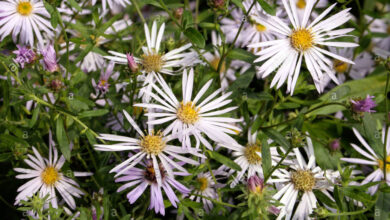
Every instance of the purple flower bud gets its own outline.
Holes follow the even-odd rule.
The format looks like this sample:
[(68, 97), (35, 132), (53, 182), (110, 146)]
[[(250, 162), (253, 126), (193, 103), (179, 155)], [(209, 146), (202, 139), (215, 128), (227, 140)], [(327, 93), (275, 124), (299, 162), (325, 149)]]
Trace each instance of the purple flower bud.
[(58, 63), (57, 65), (56, 53), (54, 48), (52, 44), (48, 44), (46, 48), (41, 48), (40, 51), (43, 57), (43, 61), (41, 61), (41, 63), (47, 71), (52, 72), (54, 72), (58, 70), (59, 68)]
[(261, 194), (264, 186), (264, 180), (258, 177), (257, 175), (254, 175), (250, 177), (247, 182), (248, 189), (251, 191), (249, 192)]
[(133, 55), (129, 53), (126, 54), (127, 57), (128, 65), (131, 71), (134, 73), (138, 72), (138, 65), (135, 61)]
[(365, 99), (361, 100), (351, 100), (352, 106), (354, 111), (358, 113), (365, 112), (370, 112), (368, 113), (375, 112), (377, 111), (371, 109), (377, 106), (377, 105), (373, 99), (371, 99), (375, 97), (373, 96), (367, 95), (367, 96)]
[(110, 85), (109, 85), (108, 81), (110, 76), (112, 75), (115, 64), (116, 63), (110, 62), (107, 67), (105, 71), (102, 68), (101, 75), (99, 81), (100, 82), (96, 85), (97, 89), (98, 89), (103, 93), (107, 92)]
[(15, 57), (14, 62), (20, 64), (21, 68), (25, 68), (24, 67), (26, 63), (28, 64), (32, 62), (33, 62), (36, 57), (36, 55), (33, 50), (32, 50), (25, 46), (17, 45), (18, 50), (13, 51), (14, 54), (16, 54), (16, 59)]
[(329, 147), (332, 151), (336, 151), (340, 149), (340, 139), (335, 139), (329, 143)]

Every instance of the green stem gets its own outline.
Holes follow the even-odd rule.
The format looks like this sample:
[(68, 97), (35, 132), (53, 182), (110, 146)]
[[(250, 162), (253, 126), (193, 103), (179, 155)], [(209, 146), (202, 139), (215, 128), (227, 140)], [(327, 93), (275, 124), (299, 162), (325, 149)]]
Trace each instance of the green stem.
[(281, 159), (276, 165), (277, 166), (272, 167), (272, 168), (268, 175), (264, 177), (264, 183), (266, 183), (268, 179), (272, 176), (272, 174), (282, 163), (285, 159), (286, 157), (287, 159), (288, 154), (293, 150), (294, 146), (293, 147), (292, 143), (284, 155)]
[(372, 207), (361, 210), (350, 212), (334, 213), (328, 213), (323, 216), (320, 217), (323, 217), (338, 216), (345, 216), (356, 215), (361, 214), (369, 210)]
[(135, 8), (138, 14), (139, 15), (142, 22), (142, 23), (146, 23), (146, 21), (139, 7), (137, 0), (131, 0), (131, 1)]
[[(219, 73), (222, 66), (222, 64), (224, 60), (231, 50), (233, 49), (236, 42), (237, 41), (246, 20), (247, 19), (243, 19), (243, 20), (240, 25), (237, 33), (233, 41), (226, 52), (227, 53), (223, 53), (220, 59), (217, 70), (217, 73)], [(250, 7), (246, 13), (245, 14), (245, 18), (247, 18), (250, 12), (254, 6), (257, 2), (258, 1), (253, 1), (252, 5)]]
[[(217, 184), (217, 181), (214, 174), (213, 173), (209, 162), (209, 158), (206, 159), (206, 164), (210, 173), (215, 184)], [(222, 202), (222, 199), (219, 188), (217, 188), (217, 192), (219, 201)], [(205, 146), (203, 144), (203, 152), (206, 152)]]
[(213, 202), (213, 203), (218, 204), (225, 206), (231, 207), (234, 208), (239, 208), (239, 206), (234, 205), (220, 201), (214, 199), (209, 197), (198, 194), (192, 194), (191, 192), (191, 196), (192, 195), (206, 199)]

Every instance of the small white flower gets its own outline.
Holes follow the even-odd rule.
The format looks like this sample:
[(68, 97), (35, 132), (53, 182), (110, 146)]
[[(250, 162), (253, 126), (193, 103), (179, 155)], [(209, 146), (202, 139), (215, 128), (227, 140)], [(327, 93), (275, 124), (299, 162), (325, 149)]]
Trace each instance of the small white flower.
[[(191, 47), (190, 43), (165, 53), (161, 49), (161, 41), (162, 41), (165, 29), (165, 23), (163, 23), (157, 34), (157, 24), (154, 20), (152, 27), (151, 34), (146, 23), (144, 27), (147, 46), (142, 48), (143, 54), (140, 58), (134, 57), (135, 62), (136, 62), (142, 66), (142, 70), (143, 75), (139, 76), (138, 81), (143, 81), (142, 89), (140, 91), (139, 96), (142, 97), (144, 102), (149, 102), (150, 98), (149, 94), (152, 88), (151, 83), (155, 82), (155, 78), (160, 74), (167, 74), (172, 75), (176, 72), (171, 68), (180, 68), (180, 70), (185, 67), (193, 65), (197, 59), (197, 56), (195, 52), (183, 52)], [(109, 51), (109, 53), (115, 56), (105, 56), (105, 58), (120, 64), (128, 64), (127, 56), (125, 54), (113, 51)]]
[(159, 161), (162, 164), (168, 175), (173, 178), (173, 174), (172, 167), (186, 173), (188, 172), (179, 164), (171, 159), (172, 158), (194, 165), (200, 164), (196, 161), (181, 155), (182, 154), (190, 153), (200, 157), (203, 157), (194, 150), (190, 151), (170, 144), (168, 142), (175, 138), (165, 135), (162, 131), (155, 132), (150, 125), (147, 133), (144, 133), (126, 111), (122, 111), (128, 121), (141, 137), (135, 138), (123, 136), (107, 134), (100, 134), (99, 138), (103, 140), (120, 142), (115, 144), (96, 144), (94, 149), (101, 151), (132, 151), (136, 152), (120, 164), (113, 168), (110, 172), (116, 172), (115, 177), (119, 176), (127, 171), (142, 161), (143, 158), (151, 159), (156, 173), (157, 181), (161, 187), (161, 175), (159, 167)]
[[(217, 188), (222, 186), (221, 184), (215, 183), (210, 172), (205, 172), (207, 173), (201, 173), (197, 175), (196, 181), (198, 184), (198, 188), (194, 188), (194, 194), (196, 194), (215, 199), (219, 198), (216, 190)], [(210, 200), (203, 198), (199, 196), (192, 195), (188, 198), (197, 202), (198, 202), (202, 201), (204, 209), (205, 209), (207, 213), (211, 211), (213, 208), (213, 204)], [(222, 171), (214, 170), (213, 173), (214, 176), (223, 174), (224, 172)]]
[(30, 46), (34, 46), (34, 35), (37, 39), (39, 44), (42, 45), (44, 42), (41, 31), (44, 31), (48, 36), (50, 38), (54, 36), (52, 30), (53, 29), (50, 23), (51, 22), (45, 19), (50, 19), (50, 15), (45, 8), (43, 2), (39, 0), (8, 0), (0, 2), (0, 32), (1, 40), (12, 33), (13, 42), (17, 42), (17, 38), (19, 34), (19, 43), (25, 44), (29, 44)]
[[(351, 146), (359, 153), (367, 159), (353, 158), (341, 158), (341, 160), (351, 163), (358, 164), (375, 166), (375, 170), (362, 181), (362, 185), (372, 182), (381, 181), (384, 177), (384, 169), (387, 174), (386, 177), (386, 183), (390, 186), (390, 138), (387, 139), (386, 147), (388, 155), (386, 155), (386, 169), (384, 166), (383, 159), (377, 155), (374, 151), (368, 144), (358, 131), (354, 127), (353, 130), (354, 133), (364, 147), (366, 149), (364, 150), (356, 145), (351, 143)], [(372, 186), (367, 190), (372, 196), (377, 190), (380, 185), (374, 185), (376, 186)], [(382, 143), (384, 143), (385, 137), (385, 128), (382, 131)], [(387, 132), (388, 137), (390, 137), (390, 128)]]
[[(298, 148), (294, 148), (294, 152), (296, 157), (296, 163), (290, 166), (291, 170), (287, 170), (283, 168), (277, 170), (272, 174), (273, 178), (268, 180), (268, 183), (279, 183), (281, 186), (277, 193), (272, 197), (284, 205), (280, 207), (280, 213), (277, 219), (281, 219), (285, 216), (285, 219), (297, 219), (301, 220), (308, 219), (309, 216), (317, 206), (317, 199), (313, 191), (318, 190), (334, 201), (334, 200), (328, 191), (333, 191), (333, 187), (332, 184), (334, 180), (329, 180), (328, 177), (337, 177), (332, 172), (330, 176), (325, 174), (330, 171), (325, 172), (319, 167), (315, 165), (315, 155), (310, 153), (310, 148), (305, 150), (308, 154), (309, 159), (307, 164)], [(298, 201), (298, 206), (294, 208), (297, 201)]]
[[(68, 177), (61, 172), (61, 169), (65, 161), (64, 155), (58, 158), (58, 153), (56, 148), (50, 146), (49, 151), (49, 159), (42, 157), (35, 147), (32, 147), (35, 156), (28, 154), (28, 159), (23, 160), (33, 169), (19, 168), (14, 168), (15, 171), (21, 173), (15, 177), (21, 179), (32, 179), (18, 188), (17, 192), (19, 192), (16, 198), (15, 204), (19, 204), (21, 200), (26, 200), (38, 191), (41, 198), (48, 194), (49, 198), (48, 200), (54, 208), (58, 208), (58, 200), (55, 191), (58, 191), (67, 204), (72, 209), (76, 209), (76, 204), (73, 197), (79, 197), (84, 194), (79, 188), (79, 185), (72, 179)], [(73, 172), (74, 176), (88, 176), (92, 175), (91, 173), (79, 172)]]
[(215, 117), (232, 111), (238, 107), (230, 107), (220, 110), (216, 110), (228, 104), (233, 100), (227, 99), (231, 94), (231, 91), (215, 99), (214, 98), (221, 92), (221, 88), (217, 90), (200, 102), (205, 93), (213, 82), (210, 79), (200, 90), (196, 96), (192, 98), (194, 75), (193, 69), (191, 69), (188, 75), (186, 70), (184, 70), (182, 84), (183, 97), (180, 103), (173, 93), (171, 88), (167, 84), (161, 76), (157, 75), (157, 80), (162, 89), (153, 84), (151, 84), (157, 94), (150, 93), (149, 95), (158, 103), (154, 104), (148, 103), (136, 104), (135, 106), (165, 111), (163, 112), (150, 112), (145, 115), (154, 118), (147, 123), (151, 125), (161, 124), (172, 121), (170, 125), (164, 130), (164, 135), (171, 134), (178, 137), (184, 147), (191, 147), (191, 142), (190, 137), (194, 135), (196, 142), (196, 148), (199, 148), (200, 142), (212, 151), (212, 145), (201, 135), (204, 134), (214, 141), (221, 143), (237, 142), (227, 134), (234, 134), (241, 129), (228, 123), (240, 122), (242, 120), (225, 117)]
[[(227, 148), (233, 151), (232, 154), (235, 158), (234, 162), (238, 164), (241, 168), (241, 171), (237, 171), (237, 177), (236, 176), (230, 186), (233, 187), (237, 185), (240, 180), (242, 180), (247, 172), (247, 177), (254, 176), (252, 175), (257, 175), (262, 178), (264, 178), (262, 164), (261, 143), (257, 139), (257, 132), (251, 135), (251, 131), (248, 131), (248, 136), (247, 140), (248, 142), (244, 147), (240, 144), (236, 143), (232, 143), (220, 144), (220, 146)], [(274, 167), (280, 159), (280, 157), (276, 147), (270, 147), (271, 158), (271, 162)], [(234, 169), (230, 169), (229, 174), (230, 175), (236, 172)], [(288, 159), (284, 160), (284, 165), (290, 161)], [(225, 169), (227, 168), (224, 164), (220, 169)], [(272, 140), (268, 140), (268, 144), (272, 143)], [(281, 147), (280, 150), (284, 151)]]
[(354, 64), (353, 62), (345, 58), (321, 48), (320, 46), (347, 47), (355, 47), (359, 44), (347, 42), (335, 42), (330, 40), (342, 37), (353, 30), (353, 28), (335, 29), (350, 20), (351, 16), (348, 9), (343, 10), (336, 14), (324, 20), (321, 20), (337, 5), (334, 4), (328, 8), (309, 24), (309, 18), (316, 0), (308, 0), (302, 20), (298, 19), (296, 8), (294, 5), (294, 0), (283, 0), (283, 4), (287, 12), (290, 21), (293, 27), (291, 28), (276, 16), (272, 16), (265, 21), (270, 29), (285, 37), (275, 40), (257, 43), (248, 46), (252, 48), (268, 47), (257, 53), (258, 57), (254, 62), (260, 62), (265, 61), (257, 70), (257, 74), (263, 78), (268, 76), (277, 69), (276, 73), (271, 83), (271, 87), (275, 86), (279, 89), (287, 79), (287, 91), (292, 95), (301, 69), (302, 59), (304, 58), (307, 67), (313, 79), (318, 92), (322, 92), (321, 82), (326, 74), (338, 85), (338, 81), (332, 69), (333, 63), (327, 56), (334, 58), (347, 63)]

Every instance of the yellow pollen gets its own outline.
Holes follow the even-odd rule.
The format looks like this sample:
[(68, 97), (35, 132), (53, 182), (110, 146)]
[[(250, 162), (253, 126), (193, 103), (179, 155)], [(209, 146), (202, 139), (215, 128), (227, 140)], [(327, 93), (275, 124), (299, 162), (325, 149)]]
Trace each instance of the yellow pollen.
[(306, 6), (306, 1), (304, 0), (298, 0), (296, 4), (296, 6), (300, 9), (304, 9)]
[(58, 172), (54, 167), (50, 166), (49, 166), (45, 168), (41, 174), (42, 182), (43, 182), (47, 185), (52, 185), (57, 182), (60, 178), (60, 176)]
[(197, 180), (199, 184), (199, 189), (200, 191), (204, 191), (208, 186), (208, 179), (205, 177), (199, 177)]
[[(218, 70), (218, 66), (220, 62), (220, 58), (219, 57), (215, 57), (210, 63), (212, 68), (216, 71)], [(226, 69), (226, 63), (225, 61), (220, 65), (222, 65), (220, 71), (220, 73), (224, 73)]]
[(261, 152), (261, 146), (260, 146), (256, 144), (248, 144), (245, 149), (244, 151), (244, 155), (247, 160), (249, 164), (259, 164), (262, 162), (262, 158), (255, 152)]
[(184, 123), (189, 124), (193, 124), (198, 121), (199, 117), (199, 109), (197, 109), (195, 105), (194, 105), (191, 101), (184, 104), (181, 101), (180, 106), (177, 111), (177, 117)]
[[(387, 173), (390, 172), (390, 155), (386, 157), (386, 171)], [(381, 170), (384, 170), (384, 165), (383, 160), (378, 160), (378, 165)]]
[(333, 64), (334, 68), (337, 73), (344, 73), (346, 72), (348, 68), (348, 64), (342, 61), (338, 60), (334, 60)]
[(22, 15), (25, 16), (27, 16), (31, 14), (33, 8), (32, 4), (28, 1), (19, 1), (18, 5), (17, 6), (17, 12)]
[(148, 154), (158, 155), (159, 154), (162, 152), (166, 145), (165, 146), (165, 141), (163, 141), (162, 135), (161, 131), (159, 131), (155, 134), (153, 130), (152, 133), (145, 136), (143, 136), (140, 142), (140, 146), (142, 147), (142, 150)]
[(290, 37), (292, 46), (297, 50), (301, 52), (305, 51), (309, 49), (313, 46), (313, 37), (310, 31), (311, 30), (303, 29), (299, 29), (297, 30), (293, 30), (293, 32)]
[(314, 188), (316, 181), (312, 172), (308, 170), (299, 170), (293, 173), (292, 174), (291, 179), (295, 189), (297, 190), (304, 191), (310, 191)]
[(261, 24), (256, 24), (256, 30), (259, 32), (263, 32), (267, 30), (266, 26), (265, 26)]
[(164, 65), (164, 61), (162, 59), (162, 55), (156, 54), (151, 54), (147, 55), (146, 54), (142, 55), (142, 65), (146, 72), (150, 73), (151, 72), (156, 72), (160, 71), (163, 65)]
[(103, 86), (108, 82), (105, 80), (100, 80), (100, 85)]

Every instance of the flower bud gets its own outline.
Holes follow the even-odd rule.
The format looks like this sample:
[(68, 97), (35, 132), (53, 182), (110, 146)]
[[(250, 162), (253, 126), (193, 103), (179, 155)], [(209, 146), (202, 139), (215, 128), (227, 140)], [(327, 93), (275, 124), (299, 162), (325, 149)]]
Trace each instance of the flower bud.
[(251, 193), (260, 194), (262, 193), (264, 186), (264, 180), (260, 178), (256, 175), (253, 175), (248, 179), (247, 184), (248, 188)]
[(135, 61), (133, 55), (129, 53), (126, 54), (127, 58), (128, 64), (129, 67), (133, 74), (134, 73), (138, 72), (138, 65)]
[(338, 151), (340, 148), (340, 139), (336, 139), (332, 140), (329, 144), (329, 146), (330, 150), (334, 151)]
[(59, 67), (57, 63), (56, 53), (53, 45), (52, 44), (48, 44), (46, 48), (41, 48), (40, 51), (43, 57), (43, 59), (41, 62), (41, 63), (44, 67), (44, 69), (50, 72), (53, 72), (58, 71)]
[(183, 10), (184, 12), (183, 8), (178, 8), (176, 9), (175, 9), (173, 14), (176, 19), (180, 20), (183, 14)]

